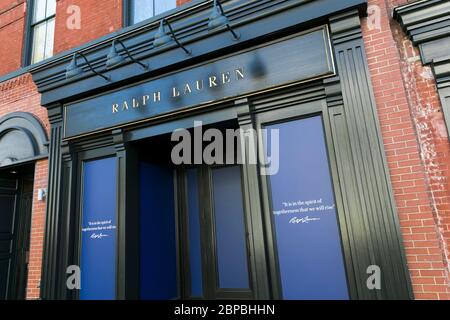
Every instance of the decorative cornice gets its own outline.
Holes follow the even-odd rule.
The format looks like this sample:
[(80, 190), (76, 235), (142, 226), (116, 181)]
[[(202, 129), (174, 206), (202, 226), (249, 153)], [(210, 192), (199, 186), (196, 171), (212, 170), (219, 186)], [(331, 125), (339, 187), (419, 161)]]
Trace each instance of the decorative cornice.
[(330, 30), (332, 39), (334, 44), (337, 44), (359, 38), (362, 36), (361, 31), (361, 27), (358, 10), (353, 10), (331, 17), (330, 20)]
[(31, 76), (29, 73), (27, 73), (2, 83), (0, 81), (0, 92), (14, 89), (14, 88), (22, 85), (27, 84), (32, 81)]
[(432, 65), (434, 74), (439, 83), (440, 82), (450, 82), (450, 55), (439, 59), (433, 60)]
[(434, 66), (436, 77), (446, 76), (446, 72), (444, 72), (442, 67), (448, 62), (450, 62), (450, 1), (446, 0), (425, 0), (399, 7), (394, 10), (394, 19), (400, 23), (403, 29), (413, 43), (419, 47), (422, 63)]
[[(42, 105), (46, 106), (57, 101), (64, 102), (102, 91), (113, 89), (119, 86), (152, 77), (183, 67), (245, 48), (258, 42), (274, 39), (284, 32), (304, 26), (308, 23), (324, 21), (332, 14), (358, 8), (362, 16), (365, 12), (367, 0), (260, 0), (256, 1), (238, 0), (224, 1), (224, 8), (232, 26), (240, 31), (241, 39), (235, 42), (226, 30), (208, 31), (208, 20), (211, 10), (211, 1), (195, 1), (190, 5), (174, 11), (170, 11), (165, 18), (169, 20), (178, 39), (192, 51), (192, 56), (188, 56), (174, 44), (159, 48), (153, 47), (153, 37), (158, 28), (159, 17), (119, 31), (54, 57), (31, 69), (33, 79), (42, 95)], [(134, 57), (150, 66), (149, 71), (144, 71), (138, 66), (128, 61), (115, 68), (106, 71), (106, 57), (114, 37), (122, 40)], [(65, 72), (73, 53), (78, 51), (83, 52), (95, 69), (111, 78), (111, 82), (98, 78), (83, 63), (84, 74), (72, 79), (66, 79)], [(120, 50), (118, 54), (125, 54)]]
[(450, 137), (450, 0), (428, 0), (418, 2), (394, 9), (394, 17), (401, 25), (413, 43), (419, 47), (422, 63), (431, 66), (435, 77), (438, 90), (441, 100), (442, 109), (448, 132)]
[(424, 0), (396, 8), (394, 11), (394, 17), (401, 25), (415, 45), (425, 42), (435, 40), (443, 37), (450, 36), (450, 1), (446, 0)]

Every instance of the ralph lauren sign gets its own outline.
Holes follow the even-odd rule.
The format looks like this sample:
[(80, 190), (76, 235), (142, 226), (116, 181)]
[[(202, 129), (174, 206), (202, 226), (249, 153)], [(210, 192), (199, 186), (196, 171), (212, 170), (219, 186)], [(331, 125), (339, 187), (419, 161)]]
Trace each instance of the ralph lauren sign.
[(65, 138), (72, 138), (82, 135), (124, 126), (162, 116), (168, 116), (176, 112), (188, 111), (191, 107), (206, 106), (210, 104), (278, 87), (328, 76), (335, 74), (327, 26), (315, 29), (218, 59), (130, 86), (106, 93), (84, 100), (65, 105)]

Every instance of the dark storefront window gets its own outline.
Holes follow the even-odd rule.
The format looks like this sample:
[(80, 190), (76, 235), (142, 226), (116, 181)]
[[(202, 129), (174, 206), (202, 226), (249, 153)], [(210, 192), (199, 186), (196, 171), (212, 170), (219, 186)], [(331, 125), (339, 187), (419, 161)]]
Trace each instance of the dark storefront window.
[(246, 244), (244, 220), (244, 211), (242, 201), (242, 196), (240, 170), (238, 166), (216, 168), (212, 170), (213, 197), (215, 222), (216, 246), (218, 265), (219, 288), (249, 288)]
[(80, 299), (89, 300), (111, 300), (116, 298), (116, 269), (117, 241), (116, 202), (117, 196), (116, 192), (117, 180), (116, 167), (117, 169), (116, 158), (112, 157), (103, 159), (87, 161), (83, 163), (83, 177), (81, 237), (81, 248), (80, 267), (82, 271), (81, 282)]
[[(275, 234), (282, 293), (283, 299), (334, 299), (349, 299), (336, 207), (331, 178), (321, 116), (316, 116), (308, 118), (269, 125), (264, 129), (279, 130), (279, 171), (269, 177), (273, 215), (273, 226)], [(272, 150), (266, 150), (269, 155)]]
[(129, 12), (129, 19), (130, 25), (135, 24), (144, 20), (172, 9), (176, 7), (176, 0), (124, 0), (130, 3)]
[(169, 300), (177, 298), (178, 294), (177, 269), (177, 256), (176, 233), (173, 175), (173, 171), (169, 166), (145, 162), (141, 162), (140, 167), (140, 231), (141, 235), (140, 240), (141, 255), (140, 264), (140, 277), (141, 299), (152, 300)]
[(29, 56), (27, 58), (28, 62), (32, 64), (43, 60), (49, 58), (53, 55), (54, 36), (55, 24), (56, 0), (33, 0), (31, 7), (32, 8), (29, 31), (30, 36), (29, 49), (28, 48)]

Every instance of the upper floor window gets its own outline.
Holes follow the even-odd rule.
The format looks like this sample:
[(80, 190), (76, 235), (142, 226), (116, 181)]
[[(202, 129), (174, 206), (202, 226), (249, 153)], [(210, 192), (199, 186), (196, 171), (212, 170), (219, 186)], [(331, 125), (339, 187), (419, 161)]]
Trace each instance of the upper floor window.
[(157, 15), (174, 8), (178, 5), (176, 0), (124, 0), (130, 2), (129, 13), (129, 20), (130, 24), (134, 24)]
[(56, 0), (31, 0), (31, 12), (29, 32), (30, 39), (28, 52), (29, 56), (28, 60), (31, 64), (39, 62), (52, 56), (53, 53), (55, 22)]

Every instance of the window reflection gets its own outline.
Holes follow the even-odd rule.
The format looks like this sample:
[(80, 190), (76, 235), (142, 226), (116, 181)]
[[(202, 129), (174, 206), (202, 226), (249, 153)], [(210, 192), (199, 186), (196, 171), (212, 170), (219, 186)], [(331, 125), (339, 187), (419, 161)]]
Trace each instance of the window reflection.
[(131, 5), (130, 8), (130, 20), (131, 24), (137, 23), (154, 16), (170, 10), (176, 7), (176, 0), (130, 0)]

